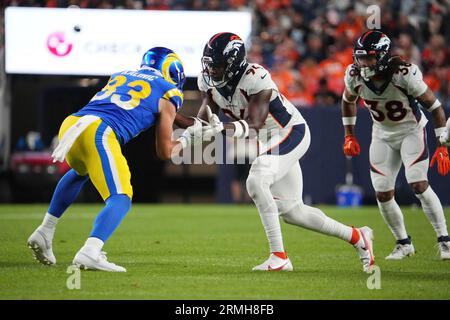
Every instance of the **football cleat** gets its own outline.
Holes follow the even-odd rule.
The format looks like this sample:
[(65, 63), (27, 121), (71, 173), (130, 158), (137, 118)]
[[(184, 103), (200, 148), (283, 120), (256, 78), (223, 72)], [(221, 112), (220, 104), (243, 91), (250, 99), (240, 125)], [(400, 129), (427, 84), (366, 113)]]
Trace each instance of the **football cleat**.
[(117, 265), (108, 261), (107, 262), (106, 252), (101, 251), (97, 255), (82, 248), (76, 255), (73, 261), (73, 265), (74, 265), (81, 269), (88, 270), (96, 270), (112, 272), (126, 272), (125, 268)]
[(406, 257), (413, 256), (415, 253), (415, 249), (412, 243), (408, 244), (401, 244), (397, 243), (395, 247), (391, 253), (387, 256), (384, 258), (387, 260), (400, 260)]
[(272, 253), (271, 253), (268, 259), (263, 263), (254, 267), (251, 271), (293, 271), (293, 267), (291, 262), (289, 258), (283, 259), (279, 257)]
[[(440, 253), (440, 259), (443, 260), (450, 260), (450, 241), (439, 241), (438, 244), (439, 249)], [(442, 237), (444, 238), (448, 239), (448, 235), (447, 237)]]
[(397, 240), (394, 250), (392, 250), (391, 254), (384, 259), (389, 260), (400, 260), (406, 257), (410, 257), (414, 255), (416, 252), (413, 245), (411, 241), (411, 236), (407, 236), (409, 237), (401, 240)]
[(356, 230), (359, 231), (361, 238), (354, 246), (358, 253), (360, 258), (360, 260), (363, 266), (363, 272), (370, 273), (373, 265), (374, 265), (373, 242), (373, 230), (368, 227), (363, 227)]
[(32, 250), (33, 257), (39, 262), (45, 265), (52, 265), (56, 263), (56, 259), (53, 253), (52, 248), (52, 241), (51, 237), (43, 231), (39, 226), (31, 235), (28, 239), (27, 243), (28, 247)]

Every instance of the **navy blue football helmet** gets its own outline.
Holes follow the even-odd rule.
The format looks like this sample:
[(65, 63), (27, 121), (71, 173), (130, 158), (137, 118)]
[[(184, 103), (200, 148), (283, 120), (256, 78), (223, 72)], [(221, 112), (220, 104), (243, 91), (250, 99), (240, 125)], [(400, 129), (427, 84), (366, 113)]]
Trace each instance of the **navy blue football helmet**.
[[(246, 64), (246, 52), (244, 42), (238, 35), (227, 32), (223, 32), (214, 35), (206, 44), (203, 51), (202, 63), (203, 69), (203, 76), (208, 85), (217, 87), (221, 87), (239, 73), (240, 69)], [(224, 67), (224, 72), (221, 81), (213, 81), (209, 75), (208, 70), (208, 66), (213, 67)]]
[[(361, 35), (356, 42), (353, 51), (354, 63), (359, 70), (363, 78), (369, 78), (376, 74), (387, 70), (391, 56), (391, 41), (387, 35), (377, 30), (370, 30)], [(376, 65), (369, 67), (362, 67), (359, 62), (359, 58), (373, 56), (376, 58)]]

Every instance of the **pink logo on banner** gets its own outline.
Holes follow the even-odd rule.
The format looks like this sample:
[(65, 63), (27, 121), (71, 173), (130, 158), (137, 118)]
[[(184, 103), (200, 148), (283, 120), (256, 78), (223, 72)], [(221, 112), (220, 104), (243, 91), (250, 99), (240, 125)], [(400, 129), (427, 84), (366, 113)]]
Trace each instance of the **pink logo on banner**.
[(47, 39), (47, 47), (50, 52), (54, 55), (59, 57), (63, 57), (68, 55), (71, 51), (72, 50), (73, 44), (67, 41), (63, 32), (55, 32), (51, 34), (50, 34)]

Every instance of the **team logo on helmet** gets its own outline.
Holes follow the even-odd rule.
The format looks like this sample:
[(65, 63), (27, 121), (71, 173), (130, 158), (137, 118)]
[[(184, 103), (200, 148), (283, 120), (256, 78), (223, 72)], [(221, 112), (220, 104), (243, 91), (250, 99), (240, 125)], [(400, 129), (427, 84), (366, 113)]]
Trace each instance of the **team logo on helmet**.
[(239, 39), (240, 40), (233, 40), (228, 43), (225, 48), (223, 52), (224, 55), (226, 55), (230, 53), (231, 51), (237, 49), (238, 51), (243, 44), (244, 46), (244, 42), (243, 41)]
[(379, 43), (374, 44), (374, 49), (377, 50), (381, 50), (386, 51), (389, 49), (391, 42), (389, 38), (387, 36), (383, 35), (378, 42)]
[(176, 53), (169, 49), (164, 47), (155, 47), (148, 50), (144, 55), (142, 59), (141, 66), (145, 66), (153, 68), (157, 71), (163, 76), (165, 80), (181, 89), (183, 87), (185, 80), (184, 68), (182, 63), (179, 57)]
[(164, 78), (171, 83), (175, 85), (176, 85), (181, 82), (181, 78), (183, 75), (183, 73), (181, 61), (178, 56), (174, 53), (169, 53), (165, 59), (162, 64), (162, 70), (161, 70)]
[[(222, 33), (215, 34), (206, 44), (203, 51), (202, 62), (203, 70), (202, 74), (205, 81), (208, 85), (215, 87), (222, 87), (235, 76), (239, 74), (246, 62), (246, 56), (245, 45), (242, 39), (238, 35), (228, 32), (220, 32)], [(224, 67), (222, 78), (221, 80), (213, 80), (209, 75), (209, 68), (215, 68), (218, 67)]]

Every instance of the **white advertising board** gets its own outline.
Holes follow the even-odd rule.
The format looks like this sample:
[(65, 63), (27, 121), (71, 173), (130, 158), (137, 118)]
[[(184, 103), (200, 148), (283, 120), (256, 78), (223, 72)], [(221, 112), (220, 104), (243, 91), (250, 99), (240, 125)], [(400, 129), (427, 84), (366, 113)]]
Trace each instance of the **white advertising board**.
[(5, 29), (6, 73), (22, 74), (89, 75), (97, 76), (108, 75), (121, 70), (133, 70), (138, 68), (143, 54), (151, 47), (160, 46), (168, 47), (176, 52), (184, 63), (186, 76), (196, 77), (201, 70), (201, 57), (205, 43), (217, 32), (232, 32), (237, 34), (248, 44), (251, 31), (251, 12), (178, 11), (113, 10), (69, 8), (65, 9), (45, 8), (28, 8), (8, 7), (5, 12)]

